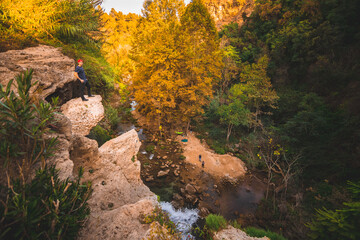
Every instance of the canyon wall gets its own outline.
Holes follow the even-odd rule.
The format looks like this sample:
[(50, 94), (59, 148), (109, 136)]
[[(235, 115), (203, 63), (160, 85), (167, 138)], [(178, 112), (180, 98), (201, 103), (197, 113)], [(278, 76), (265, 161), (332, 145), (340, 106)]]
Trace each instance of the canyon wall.
[(254, 5), (254, 0), (203, 0), (204, 3), (211, 15), (215, 19), (216, 27), (219, 29), (224, 25), (228, 24), (232, 22), (237, 22), (241, 26), (243, 22), (243, 15), (249, 17), (253, 9)]

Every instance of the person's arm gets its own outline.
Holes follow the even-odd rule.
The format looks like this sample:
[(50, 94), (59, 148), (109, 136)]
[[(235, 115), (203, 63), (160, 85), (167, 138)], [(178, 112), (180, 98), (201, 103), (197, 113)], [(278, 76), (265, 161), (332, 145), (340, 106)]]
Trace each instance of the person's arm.
[(77, 72), (74, 72), (74, 76), (78, 79), (79, 79), (82, 84), (84, 81), (85, 80), (82, 80), (79, 76)]

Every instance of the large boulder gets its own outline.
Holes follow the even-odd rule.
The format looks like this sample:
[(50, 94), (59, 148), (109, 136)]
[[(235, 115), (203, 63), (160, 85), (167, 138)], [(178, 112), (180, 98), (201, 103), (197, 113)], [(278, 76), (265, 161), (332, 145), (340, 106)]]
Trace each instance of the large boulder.
[(227, 228), (220, 231), (214, 234), (214, 240), (255, 240), (270, 240), (269, 238), (265, 237), (261, 238), (251, 237), (246, 234), (246, 233), (239, 229), (237, 229), (231, 226), (228, 226)]
[(79, 84), (73, 75), (75, 67), (75, 61), (61, 53), (61, 49), (43, 45), (40, 45), (36, 47), (32, 47), (21, 50), (12, 50), (5, 52), (0, 52), (0, 83), (5, 86), (10, 80), (14, 79), (16, 75), (28, 69), (33, 69), (33, 82), (38, 82), (41, 90), (40, 94), (40, 98), (49, 100), (51, 96), (60, 96), (60, 102), (67, 101), (74, 97), (79, 96), (79, 92), (77, 89)]
[(132, 130), (120, 136), (105, 143), (99, 150), (100, 159), (94, 163), (89, 163), (94, 171), (91, 173), (86, 171), (83, 180), (92, 181), (94, 191), (89, 201), (89, 205), (91, 209), (91, 213), (88, 221), (81, 233), (80, 239), (115, 239), (132, 240), (143, 239), (150, 226), (141, 223), (142, 216), (150, 214), (157, 204), (156, 195), (150, 191), (148, 187), (144, 185), (140, 177), (140, 162), (135, 158), (141, 144), (136, 131)]
[(67, 102), (61, 106), (61, 112), (68, 118), (69, 118), (72, 124), (72, 133), (75, 135), (80, 135), (85, 136), (89, 134), (91, 129), (97, 125), (100, 120), (104, 117), (104, 108), (102, 104), (102, 99), (100, 95), (96, 95), (95, 97), (88, 97), (89, 101), (84, 101), (80, 98), (73, 99)]

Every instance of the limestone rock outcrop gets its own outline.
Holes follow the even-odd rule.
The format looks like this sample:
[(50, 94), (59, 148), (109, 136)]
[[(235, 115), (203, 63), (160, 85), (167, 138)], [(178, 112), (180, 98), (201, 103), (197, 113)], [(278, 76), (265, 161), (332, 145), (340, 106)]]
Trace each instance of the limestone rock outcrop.
[(71, 160), (74, 162), (74, 169), (73, 173), (76, 175), (78, 172), (80, 167), (84, 166), (86, 164), (96, 162), (99, 158), (98, 143), (94, 140), (81, 135), (73, 135), (71, 140), (70, 155)]
[(246, 233), (239, 229), (237, 229), (231, 226), (228, 226), (227, 228), (220, 231), (214, 234), (214, 240), (270, 240), (270, 239), (266, 237), (260, 238), (253, 237), (249, 237)]
[(148, 187), (144, 185), (140, 177), (140, 162), (135, 158), (141, 144), (136, 131), (132, 130), (120, 136), (105, 143), (99, 150), (100, 157), (98, 161), (87, 166), (85, 165), (85, 170), (90, 167), (94, 170), (91, 174), (88, 170), (84, 176), (84, 180), (92, 181), (94, 191), (89, 201), (89, 205), (91, 209), (91, 215), (86, 225), (81, 234), (80, 239), (116, 239), (133, 240), (142, 239), (148, 230), (149, 226), (141, 224), (141, 216), (147, 215), (151, 213), (157, 204), (156, 195), (150, 191)]
[(76, 98), (71, 100), (67, 102), (61, 106), (61, 112), (68, 118), (69, 118), (72, 124), (72, 131), (74, 135), (80, 135), (84, 136), (89, 134), (91, 129), (97, 125), (100, 120), (104, 117), (104, 108), (101, 102), (103, 100), (99, 94), (94, 97), (88, 97), (89, 101), (84, 101), (80, 98)]
[(79, 239), (127, 239), (131, 240), (142, 239), (150, 228), (145, 224), (141, 224), (141, 217), (151, 213), (157, 204), (157, 198), (142, 181), (140, 177), (140, 162), (136, 159), (141, 143), (135, 130), (130, 131), (105, 143), (99, 149), (97, 142), (85, 137), (90, 131), (104, 116), (104, 110), (100, 96), (95, 96), (84, 103), (80, 98), (70, 100), (61, 107), (62, 112), (65, 117), (69, 118), (72, 125), (72, 136), (70, 145), (65, 148), (70, 150), (70, 158), (74, 163), (74, 174), (76, 174), (79, 167), (84, 167), (84, 181), (92, 181), (93, 192), (88, 202), (91, 210), (91, 214), (80, 235)]
[(59, 178), (62, 179), (71, 178), (76, 175), (80, 166), (84, 163), (97, 161), (99, 156), (98, 151), (98, 145), (96, 141), (85, 137), (90, 131), (104, 116), (104, 108), (101, 102), (101, 96), (95, 96), (85, 103), (79, 98), (73, 99), (64, 104), (61, 108), (63, 114), (55, 114), (54, 129), (57, 132), (48, 136), (51, 137), (57, 137), (56, 151), (55, 151), (53, 156), (49, 159), (49, 163), (56, 165), (59, 170)]
[(41, 98), (49, 100), (49, 96), (60, 96), (60, 101), (63, 102), (71, 99), (71, 98), (79, 96), (79, 92), (77, 91), (78, 83), (73, 75), (75, 67), (75, 61), (61, 53), (61, 49), (43, 45), (40, 45), (36, 47), (32, 47), (21, 50), (12, 50), (4, 52), (0, 52), (0, 83), (5, 86), (10, 80), (14, 79), (16, 75), (28, 69), (33, 69), (33, 82), (38, 81), (41, 90), (40, 95)]
[(92, 181), (93, 192), (88, 202), (91, 209), (91, 214), (79, 238), (88, 240), (95, 239), (109, 239), (138, 240), (143, 239), (149, 231), (150, 225), (141, 223), (142, 217), (151, 213), (157, 204), (157, 198), (141, 180), (140, 175), (140, 162), (135, 158), (141, 145), (137, 132), (133, 130), (107, 142), (99, 149), (96, 141), (85, 137), (90, 131), (104, 116), (104, 108), (101, 102), (101, 96), (95, 96), (84, 103), (80, 98), (72, 99), (79, 92), (74, 90), (75, 82), (73, 74), (75, 64), (73, 60), (61, 54), (60, 49), (39, 45), (41, 46), (14, 51), (0, 52), (0, 84), (5, 85), (18, 74), (29, 68), (34, 69), (33, 76), (33, 82), (38, 81), (41, 88), (40, 98), (48, 100), (53, 96), (60, 96), (61, 103), (66, 102), (61, 108), (63, 114), (55, 114), (54, 121), (50, 126), (53, 131), (44, 137), (57, 139), (53, 156), (48, 159), (48, 163), (53, 164), (60, 170), (59, 175), (60, 179), (73, 178), (79, 167), (83, 167), (85, 171), (83, 181)]

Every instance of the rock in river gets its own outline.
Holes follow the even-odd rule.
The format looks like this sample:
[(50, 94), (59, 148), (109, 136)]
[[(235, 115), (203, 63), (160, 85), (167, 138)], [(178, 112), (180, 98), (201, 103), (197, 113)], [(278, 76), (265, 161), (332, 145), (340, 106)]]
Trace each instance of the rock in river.
[(165, 171), (159, 171), (157, 175), (157, 177), (162, 177), (168, 175), (170, 171), (170, 169), (169, 169)]

